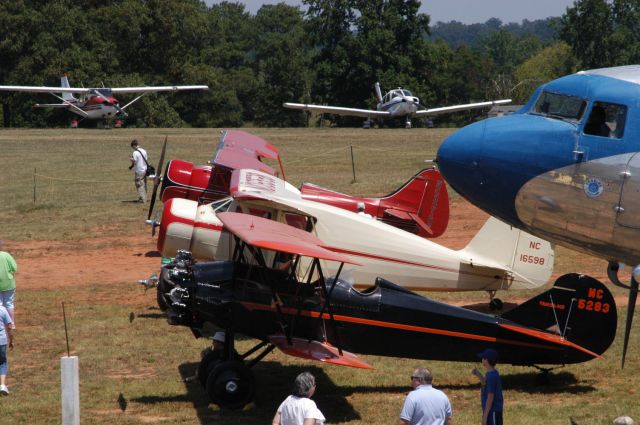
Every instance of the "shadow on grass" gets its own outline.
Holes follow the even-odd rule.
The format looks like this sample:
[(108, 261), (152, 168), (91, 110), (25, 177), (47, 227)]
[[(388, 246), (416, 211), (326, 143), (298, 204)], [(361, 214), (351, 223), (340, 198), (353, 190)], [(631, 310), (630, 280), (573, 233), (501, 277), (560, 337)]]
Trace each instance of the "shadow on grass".
[[(257, 386), (254, 401), (243, 409), (234, 411), (224, 410), (215, 405), (210, 403), (205, 390), (197, 380), (185, 384), (186, 394), (170, 396), (160, 396), (150, 395), (138, 397), (131, 400), (143, 404), (152, 404), (170, 402), (181, 402), (190, 401), (201, 424), (215, 423), (220, 424), (259, 424), (268, 423), (273, 417), (279, 405), (291, 392), (291, 387), (296, 376), (303, 371), (308, 371), (315, 375), (318, 389), (313, 398), (324, 415), (332, 422), (360, 420), (360, 416), (346, 399), (346, 396), (354, 392), (368, 391), (373, 392), (387, 391), (396, 393), (398, 389), (394, 387), (337, 387), (322, 369), (314, 366), (305, 367), (295, 366), (285, 366), (277, 362), (262, 361), (253, 368)], [(199, 363), (184, 363), (177, 367), (182, 378), (194, 376)]]
[[(523, 373), (504, 375), (501, 376), (503, 389), (513, 390), (533, 394), (554, 394), (558, 393), (583, 394), (592, 392), (597, 389), (591, 385), (580, 383), (573, 373), (568, 372), (552, 373), (545, 374), (538, 372)], [(479, 391), (480, 387), (479, 382), (474, 384), (456, 385), (448, 385), (438, 386), (439, 389), (446, 391), (471, 390), (475, 388)]]
[(156, 250), (152, 251), (149, 251), (144, 254), (145, 257), (159, 258), (162, 257), (162, 256), (160, 252)]

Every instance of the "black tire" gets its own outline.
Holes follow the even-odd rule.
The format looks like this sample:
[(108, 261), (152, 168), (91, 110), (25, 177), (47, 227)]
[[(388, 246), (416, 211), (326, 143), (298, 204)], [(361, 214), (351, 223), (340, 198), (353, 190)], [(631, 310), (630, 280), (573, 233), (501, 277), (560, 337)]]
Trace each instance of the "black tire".
[(208, 376), (218, 364), (222, 361), (223, 351), (221, 350), (212, 350), (208, 351), (202, 359), (198, 367), (197, 372), (198, 379), (203, 388), (206, 388)]
[(503, 303), (501, 299), (497, 298), (494, 298), (490, 301), (489, 306), (492, 311), (502, 310), (503, 306)]
[(209, 375), (207, 379), (206, 391), (211, 401), (222, 408), (232, 410), (240, 409), (253, 400), (256, 385), (254, 377), (251, 371), (240, 361), (223, 361), (215, 366)]

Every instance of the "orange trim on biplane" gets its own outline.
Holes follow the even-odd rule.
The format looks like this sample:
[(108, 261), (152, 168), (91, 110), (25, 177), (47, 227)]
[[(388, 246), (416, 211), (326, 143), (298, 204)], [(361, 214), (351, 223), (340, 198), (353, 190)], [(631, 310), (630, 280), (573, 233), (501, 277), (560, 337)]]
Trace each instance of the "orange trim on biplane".
[[(361, 318), (334, 314), (333, 316), (334, 320), (338, 321), (361, 324), (380, 327), (405, 330), (416, 332), (426, 333), (496, 343), (551, 350), (562, 350), (562, 347), (551, 347), (547, 345), (526, 342), (481, 335), (410, 325)], [(555, 338), (551, 335), (538, 331), (501, 324), (504, 328), (560, 345), (577, 349), (595, 357), (601, 357), (596, 354), (589, 351), (575, 344), (560, 338)], [(249, 310), (258, 310), (275, 312), (277, 308), (259, 303), (242, 302), (240, 304)], [(284, 307), (279, 310), (285, 314), (294, 315), (298, 315), (298, 310), (290, 307)], [(315, 318), (319, 318), (319, 312), (303, 310), (299, 313), (304, 316)], [(330, 320), (331, 316), (327, 313), (323, 313), (322, 319)]]

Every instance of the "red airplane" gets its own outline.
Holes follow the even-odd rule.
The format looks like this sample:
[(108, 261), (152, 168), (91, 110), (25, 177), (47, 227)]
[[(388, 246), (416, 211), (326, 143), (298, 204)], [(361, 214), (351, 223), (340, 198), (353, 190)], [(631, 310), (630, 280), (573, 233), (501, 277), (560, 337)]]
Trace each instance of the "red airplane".
[[(302, 198), (324, 203), (355, 212), (361, 212), (389, 224), (424, 237), (434, 238), (440, 236), (447, 228), (449, 216), (449, 206), (446, 186), (439, 172), (434, 169), (424, 169), (415, 175), (397, 190), (390, 194), (379, 198), (369, 197), (355, 197), (333, 191), (308, 183), (302, 184)], [(196, 166), (189, 162), (178, 160), (169, 161), (162, 181), (161, 199), (164, 204), (173, 198), (189, 199), (202, 204), (222, 199), (230, 195), (229, 189), (231, 174), (234, 169), (248, 168), (274, 175), (279, 175), (273, 168), (262, 162), (263, 159), (278, 160), (279, 172), (285, 181), (284, 171), (277, 147), (259, 137), (239, 130), (227, 130), (222, 135), (214, 159), (206, 166)], [(151, 216), (159, 180), (156, 180), (148, 218)], [(164, 220), (170, 217), (163, 217), (163, 227), (167, 225)]]

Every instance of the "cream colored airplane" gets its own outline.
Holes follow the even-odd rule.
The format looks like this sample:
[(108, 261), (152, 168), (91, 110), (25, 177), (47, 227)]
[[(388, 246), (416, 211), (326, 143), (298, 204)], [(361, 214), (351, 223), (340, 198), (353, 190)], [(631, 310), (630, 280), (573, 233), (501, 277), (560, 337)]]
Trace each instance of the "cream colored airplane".
[[(216, 214), (225, 211), (242, 212), (275, 220), (311, 232), (327, 244), (327, 248), (349, 257), (363, 266), (342, 270), (341, 277), (348, 276), (357, 288), (369, 287), (376, 277), (382, 277), (410, 290), (463, 291), (488, 291), (495, 307), (500, 308), (500, 300), (492, 300), (496, 290), (537, 288), (547, 282), (553, 270), (554, 250), (548, 242), (511, 227), (493, 218), (489, 219), (464, 249), (454, 250), (366, 216), (329, 205), (303, 199), (299, 190), (292, 185), (274, 176), (254, 170), (242, 169), (234, 171), (231, 182), (231, 197), (200, 206), (194, 201), (178, 198), (171, 199), (165, 205), (158, 242), (158, 250), (166, 257), (175, 257), (177, 250), (191, 251), (194, 257), (205, 260), (232, 258), (233, 248), (229, 239), (221, 235), (223, 225)], [(336, 265), (329, 262), (322, 267), (334, 274)]]

